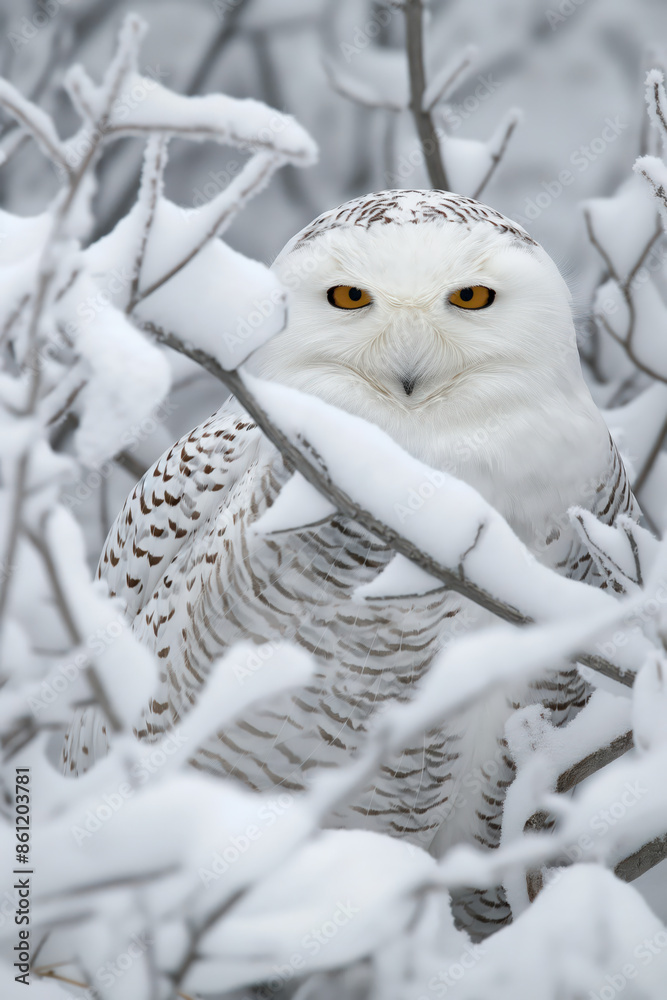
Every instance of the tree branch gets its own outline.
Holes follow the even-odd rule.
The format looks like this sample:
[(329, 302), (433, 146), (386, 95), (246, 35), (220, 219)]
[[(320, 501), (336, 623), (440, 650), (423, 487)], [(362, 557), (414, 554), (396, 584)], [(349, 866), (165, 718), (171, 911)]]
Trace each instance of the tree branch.
[(658, 456), (662, 450), (664, 444), (667, 437), (667, 417), (666, 417), (646, 459), (633, 484), (633, 492), (637, 495), (640, 493), (651, 471)]
[[(152, 333), (158, 341), (186, 356), (207, 370), (227, 387), (265, 435), (283, 456), (288, 466), (298, 472), (340, 512), (365, 528), (393, 549), (440, 581), (448, 588), (489, 611), (502, 620), (518, 625), (532, 624), (534, 620), (515, 607), (499, 599), (465, 577), (462, 567), (451, 569), (440, 564), (429, 554), (376, 518), (372, 513), (358, 505), (311, 461), (306, 452), (293, 443), (272, 421), (249, 389), (239, 371), (223, 369), (215, 359), (200, 349), (187, 346), (176, 336), (146, 321), (142, 327)], [(635, 676), (634, 671), (622, 671), (618, 666), (602, 657), (583, 652), (575, 658), (586, 666), (626, 686), (632, 687)]]
[[(628, 311), (628, 325), (625, 338), (615, 331), (602, 313), (595, 313), (595, 319), (601, 324), (612, 339), (622, 347), (631, 361), (639, 370), (660, 382), (667, 383), (667, 377), (662, 376), (640, 360), (636, 354), (632, 343), (635, 330), (636, 311), (632, 291), (632, 284), (637, 274), (657, 240), (663, 235), (663, 230), (658, 219), (656, 229), (649, 239), (625, 280), (621, 280), (607, 251), (599, 241), (593, 227), (592, 220), (589, 211), (583, 211), (588, 236), (591, 243), (601, 257), (610, 277), (617, 285), (625, 301)], [(646, 174), (642, 173), (650, 181)]]
[(406, 28), (406, 45), (409, 71), (410, 93), (410, 106), (421, 144), (431, 184), (434, 189), (449, 190), (449, 183), (442, 158), (439, 139), (436, 133), (430, 110), (424, 108), (424, 94), (426, 90), (426, 83), (423, 48), (423, 0), (406, 0), (405, 8)]
[(518, 119), (515, 113), (508, 123), (499, 148), (492, 156), (491, 163), (485, 175), (472, 196), (473, 198), (478, 199), (481, 195), (493, 176), (506, 151), (510, 139), (518, 123)]
[(225, 188), (222, 208), (202, 238), (175, 264), (144, 290), (137, 290), (134, 297), (126, 307), (129, 314), (142, 301), (156, 291), (185, 267), (203, 248), (207, 243), (221, 232), (254, 194), (263, 187), (282, 162), (282, 158), (277, 154), (260, 153), (255, 155), (244, 167), (240, 175)]

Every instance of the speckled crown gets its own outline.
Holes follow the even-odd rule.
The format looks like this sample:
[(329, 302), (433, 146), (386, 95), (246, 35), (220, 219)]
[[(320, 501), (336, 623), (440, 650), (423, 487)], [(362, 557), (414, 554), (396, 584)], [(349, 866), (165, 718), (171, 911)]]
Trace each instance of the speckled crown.
[(298, 249), (328, 230), (356, 226), (368, 229), (375, 224), (416, 224), (441, 221), (453, 222), (466, 225), (469, 229), (472, 225), (482, 222), (490, 224), (527, 244), (534, 246), (539, 245), (520, 226), (498, 212), (471, 198), (439, 190), (411, 190), (397, 189), (368, 194), (349, 201), (319, 216), (293, 238), (283, 252)]

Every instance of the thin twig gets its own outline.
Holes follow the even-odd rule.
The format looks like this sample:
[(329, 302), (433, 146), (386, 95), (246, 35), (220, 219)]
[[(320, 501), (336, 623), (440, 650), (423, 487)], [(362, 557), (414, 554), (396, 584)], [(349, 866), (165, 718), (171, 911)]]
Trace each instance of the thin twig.
[(426, 83), (423, 48), (423, 0), (406, 0), (405, 10), (406, 26), (406, 45), (409, 71), (410, 93), (410, 107), (420, 140), (431, 184), (434, 189), (449, 190), (449, 184), (441, 153), (439, 138), (436, 133), (430, 110), (424, 108), (423, 101)]
[(637, 476), (633, 485), (633, 491), (637, 496), (640, 493), (651, 471), (658, 456), (662, 450), (664, 442), (667, 437), (667, 417), (666, 417), (657, 436), (656, 437), (650, 451)]
[[(126, 308), (130, 313), (139, 303), (152, 294), (184, 268), (203, 248), (211, 240), (216, 237), (238, 212), (250, 197), (259, 190), (282, 163), (282, 158), (278, 155), (257, 154), (246, 165), (242, 173), (229, 185), (238, 187), (237, 197), (232, 200), (231, 196), (202, 238), (175, 264), (166, 271), (147, 288), (137, 293)], [(229, 192), (229, 186), (224, 192)]]
[(618, 334), (602, 313), (596, 313), (595, 317), (612, 339), (622, 347), (629, 358), (638, 369), (656, 380), (667, 384), (667, 377), (661, 375), (637, 357), (633, 344), (636, 320), (636, 312), (632, 289), (633, 282), (637, 274), (657, 240), (663, 235), (663, 230), (658, 219), (656, 228), (624, 281), (621, 280), (607, 251), (597, 238), (590, 213), (585, 210), (584, 215), (587, 232), (590, 242), (603, 260), (609, 276), (618, 286), (628, 309), (628, 323), (625, 336)]
[[(32, 417), (36, 410), (42, 379), (42, 367), (39, 363), (39, 329), (48, 295), (57, 274), (53, 251), (62, 237), (69, 214), (84, 178), (96, 156), (105, 134), (103, 123), (107, 120), (128, 66), (124, 63), (120, 63), (95, 130), (90, 135), (89, 149), (76, 170), (66, 163), (62, 151), (41, 128), (42, 119), (49, 120), (42, 111), (26, 102), (17, 105), (5, 95), (1, 103), (15, 114), (40, 140), (44, 139), (46, 151), (67, 171), (68, 183), (65, 196), (57, 206), (50, 234), (42, 251), (38, 274), (38, 281), (27, 332), (26, 366), (30, 373), (27, 402), (24, 413), (25, 417)], [(5, 554), (6, 565), (12, 565), (18, 542), (20, 518), (24, 503), (29, 461), (29, 445), (18, 461), (14, 495), (11, 510), (7, 550)], [(7, 607), (10, 579), (7, 575), (0, 586), (0, 625)]]
[[(196, 69), (184, 91), (187, 95), (191, 96), (198, 93), (215, 63), (238, 32), (238, 15), (249, 0), (239, 0), (235, 7), (231, 8), (225, 19), (226, 29), (224, 25), (202, 55), (196, 58)], [(97, 225), (93, 234), (93, 240), (97, 240), (117, 219), (126, 215), (134, 203), (141, 174), (141, 167), (130, 171), (127, 182), (123, 188), (119, 197), (112, 203), (111, 208)], [(112, 171), (122, 150), (121, 146), (116, 145), (103, 161), (103, 178)]]
[(478, 199), (481, 195), (493, 176), (506, 151), (510, 139), (518, 123), (517, 117), (513, 117), (508, 124), (499, 148), (492, 156), (490, 165), (484, 177), (471, 197)]
[(199, 94), (202, 88), (228, 44), (237, 33), (238, 22), (249, 0), (236, 0), (236, 2), (230, 5), (223, 18), (221, 26), (217, 33), (212, 37), (205, 52), (197, 59), (195, 71), (185, 88), (185, 93), (189, 96)]
[(11, 94), (11, 85), (4, 81), (5, 87), (0, 92), (0, 104), (36, 141), (43, 151), (52, 161), (69, 175), (73, 173), (72, 168), (67, 162), (62, 148), (55, 135), (49, 135), (42, 126), (42, 122), (49, 122), (48, 118), (43, 111), (26, 99), (20, 101), (14, 100)]
[[(148, 210), (137, 253), (132, 270), (133, 275), (130, 289), (128, 306), (126, 311), (130, 312), (133, 305), (138, 299), (138, 292), (149, 236), (151, 232), (155, 216), (166, 159), (167, 140), (166, 136), (160, 136), (158, 140), (155, 152), (155, 159), (152, 172), (148, 179)], [(147, 157), (150, 147), (149, 141), (144, 169), (148, 174), (149, 166)]]
[(214, 909), (200, 922), (190, 930), (190, 942), (187, 952), (177, 968), (170, 975), (173, 991), (171, 996), (181, 996), (179, 989), (191, 967), (200, 956), (199, 951), (199, 945), (204, 935), (236, 905), (247, 894), (248, 886), (238, 890)]

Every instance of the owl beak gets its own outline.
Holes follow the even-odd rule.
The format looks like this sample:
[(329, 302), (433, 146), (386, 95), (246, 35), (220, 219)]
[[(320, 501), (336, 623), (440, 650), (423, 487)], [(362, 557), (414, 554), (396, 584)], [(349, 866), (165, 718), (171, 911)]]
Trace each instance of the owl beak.
[(405, 376), (400, 380), (406, 395), (409, 396), (411, 395), (414, 389), (417, 380), (415, 376)]

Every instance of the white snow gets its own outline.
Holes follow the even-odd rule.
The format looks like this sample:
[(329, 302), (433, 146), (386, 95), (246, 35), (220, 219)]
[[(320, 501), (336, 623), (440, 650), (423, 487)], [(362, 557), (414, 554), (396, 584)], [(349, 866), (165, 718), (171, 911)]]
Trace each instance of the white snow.
[[(340, 411), (319, 399), (286, 387), (244, 374), (244, 380), (277, 425), (294, 439), (300, 434), (320, 454), (330, 474), (351, 499), (366, 507), (375, 517), (447, 567), (457, 568), (465, 552), (466, 579), (539, 621), (552, 621), (580, 614), (584, 607), (593, 615), (613, 607), (609, 597), (601, 591), (564, 578), (538, 563), (513, 533), (502, 517), (471, 487), (443, 472), (444, 484), (412, 519), (401, 519), (400, 510), (406, 493), (422, 484), (430, 469), (405, 452), (381, 429), (349, 413)], [(630, 640), (629, 646), (619, 651), (619, 663), (634, 663), (641, 647)], [(456, 525), (456, 532), (448, 532), (443, 526)]]
[(252, 531), (262, 534), (270, 534), (309, 524), (316, 524), (336, 514), (336, 508), (318, 491), (306, 481), (300, 473), (294, 473), (281, 489), (274, 503), (253, 525)]

